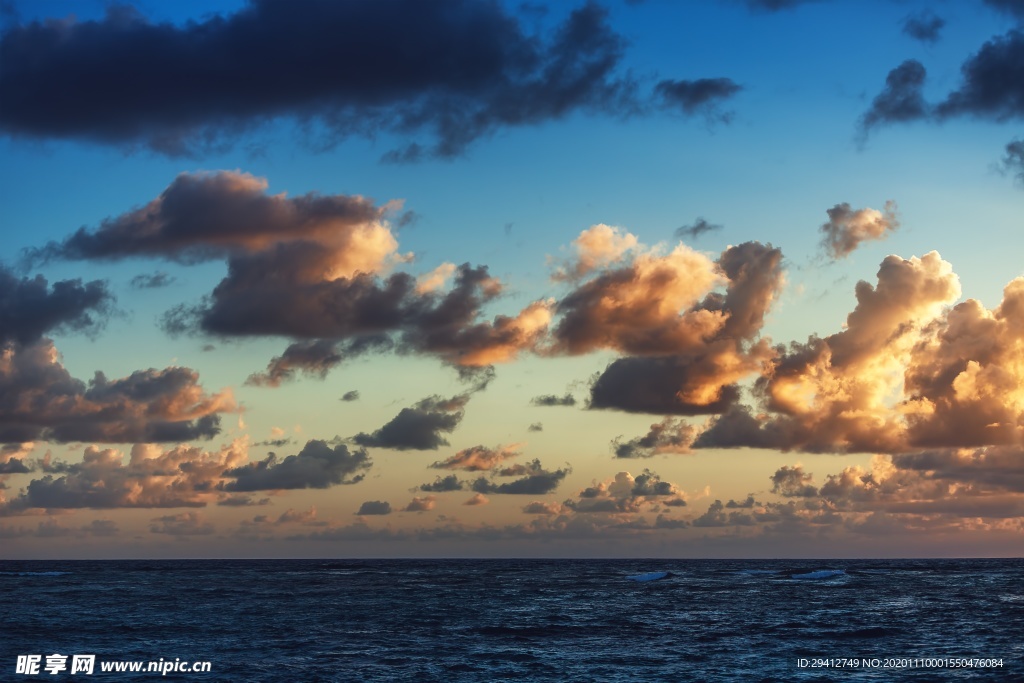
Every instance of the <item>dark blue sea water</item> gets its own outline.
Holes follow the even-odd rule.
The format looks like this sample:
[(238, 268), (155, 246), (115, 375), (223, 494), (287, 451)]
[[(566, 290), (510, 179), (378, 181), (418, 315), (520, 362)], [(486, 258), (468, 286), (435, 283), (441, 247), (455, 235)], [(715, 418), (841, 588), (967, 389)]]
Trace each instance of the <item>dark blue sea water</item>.
[[(661, 681), (1024, 680), (1024, 560), (768, 561), (690, 560), (666, 561), (474, 560), (254, 561), (154, 561), (0, 562), (0, 680), (333, 681)], [(96, 654), (94, 674), (16, 674), (17, 655), (54, 655)], [(210, 673), (101, 673), (100, 663), (121, 660), (158, 661), (210, 661)], [(1001, 668), (950, 668), (949, 658), (1002, 660)], [(626, 577), (649, 571), (672, 571), (664, 581), (634, 582)], [(858, 667), (820, 669), (808, 665), (857, 659)]]

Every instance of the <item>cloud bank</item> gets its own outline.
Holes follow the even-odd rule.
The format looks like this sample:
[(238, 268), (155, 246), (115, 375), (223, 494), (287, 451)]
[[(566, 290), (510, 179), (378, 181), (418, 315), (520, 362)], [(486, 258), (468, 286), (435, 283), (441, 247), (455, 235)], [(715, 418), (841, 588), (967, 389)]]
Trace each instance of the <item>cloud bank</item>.
[[(128, 5), (111, 6), (103, 18), (88, 21), (50, 20), (11, 25), (0, 38), (3, 63), (0, 69), (0, 130), (13, 137), (74, 139), (130, 147), (143, 146), (169, 156), (189, 156), (224, 151), (239, 137), (273, 120), (291, 121), (318, 148), (328, 148), (349, 137), (388, 131), (408, 141), (385, 155), (385, 161), (409, 162), (426, 157), (452, 158), (462, 155), (470, 144), (499, 130), (559, 120), (579, 112), (620, 117), (660, 106), (676, 106), (688, 113), (733, 94), (740, 87), (724, 78), (661, 82), (657, 90), (663, 101), (639, 93), (639, 85), (622, 65), (627, 41), (609, 26), (607, 11), (595, 3), (580, 5), (549, 30), (528, 31), (523, 20), (499, 4), (451, 0), (384, 0), (372, 3), (341, 3), (322, 0), (252, 0), (231, 14), (210, 16), (180, 25), (151, 22)], [(380, 49), (385, 42), (402, 50)]]

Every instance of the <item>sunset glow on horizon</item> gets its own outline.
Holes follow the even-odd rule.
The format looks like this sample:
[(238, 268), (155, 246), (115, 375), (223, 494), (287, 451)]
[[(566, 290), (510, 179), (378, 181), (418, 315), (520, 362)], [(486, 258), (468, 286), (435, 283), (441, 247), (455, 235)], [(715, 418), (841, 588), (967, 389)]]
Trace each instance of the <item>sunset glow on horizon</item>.
[[(465, 0), (277, 1), (115, 5), (56, 1), (15, 3), (0, 16), (0, 226), (0, 558), (395, 557), (1011, 557), (1024, 553), (1024, 272), (1019, 249), (1024, 156), (1020, 135), (1024, 6), (995, 0), (966, 4), (744, 0), (597, 2), (553, 8)], [(856, 35), (856, 58), (835, 42)]]

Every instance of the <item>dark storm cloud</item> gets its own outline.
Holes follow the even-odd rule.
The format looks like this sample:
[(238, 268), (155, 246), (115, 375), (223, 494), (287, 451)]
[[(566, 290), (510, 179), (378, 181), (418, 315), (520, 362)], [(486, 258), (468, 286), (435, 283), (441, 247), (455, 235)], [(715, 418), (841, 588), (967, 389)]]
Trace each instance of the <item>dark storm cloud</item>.
[(656, 517), (655, 524), (655, 528), (660, 529), (681, 529), (690, 527), (690, 522), (686, 520), (672, 519), (660, 514)]
[(925, 43), (934, 43), (939, 40), (941, 31), (947, 22), (929, 9), (926, 9), (905, 18), (901, 29), (905, 35)]
[(381, 516), (391, 514), (392, 510), (389, 502), (383, 501), (366, 501), (361, 504), (359, 509), (355, 514), (360, 516), (373, 515)]
[(99, 371), (86, 383), (74, 378), (59, 361), (57, 352), (50, 339), (43, 339), (34, 344), (0, 346), (3, 362), (0, 366), (0, 442), (23, 442), (33, 440), (117, 443), (130, 442), (180, 442), (210, 438), (220, 432), (220, 413), (236, 409), (230, 391), (207, 395), (198, 384), (198, 373), (188, 368), (176, 367), (135, 371), (127, 377), (111, 380)]
[(272, 439), (256, 442), (252, 445), (256, 446), (260, 446), (276, 448), (280, 448), (289, 445), (294, 442), (291, 438), (285, 437), (284, 438)]
[(164, 272), (158, 272), (153, 274), (141, 274), (132, 278), (129, 284), (133, 289), (153, 289), (167, 287), (176, 281), (175, 277), (171, 276)]
[(11, 458), (3, 462), (0, 462), (0, 475), (19, 474), (29, 473), (33, 471), (25, 463), (23, 459), (17, 458)]
[(635, 413), (686, 415), (716, 414), (724, 412), (739, 399), (739, 389), (731, 385), (721, 387), (718, 397), (708, 402), (689, 401), (680, 396), (680, 389), (698, 382), (707, 359), (701, 356), (687, 356), (655, 357), (628, 357), (615, 360), (604, 371), (591, 387), (588, 407), (594, 409), (611, 409)]
[(1024, 494), (1024, 449), (1017, 445), (960, 450), (950, 449), (892, 455), (892, 463), (900, 470), (917, 472), (930, 479), (956, 483), (973, 489), (1010, 491)]
[(984, 0), (985, 4), (998, 10), (1016, 17), (1019, 19), (1024, 19), (1024, 0)]
[[(198, 331), (209, 334), (231, 336), (288, 336), (304, 338), (341, 338), (396, 329), (427, 306), (427, 300), (415, 294), (415, 278), (405, 273), (396, 273), (383, 280), (365, 273), (346, 278), (313, 282), (288, 282), (274, 276), (275, 260), (262, 255), (257, 258), (229, 262), (229, 274), (199, 306), (178, 306), (163, 317), (162, 326), (170, 335)], [(291, 251), (306, 250), (300, 246)]]
[(94, 281), (84, 284), (79, 280), (67, 280), (55, 282), (51, 287), (43, 276), (18, 278), (0, 263), (0, 346), (12, 341), (27, 344), (37, 341), (45, 334), (55, 331), (89, 332), (99, 328), (109, 311), (114, 300), (103, 281)]
[(771, 477), (772, 485), (772, 492), (788, 497), (813, 497), (818, 495), (818, 490), (812, 483), (813, 479), (812, 475), (804, 472), (800, 465), (791, 467), (787, 466), (780, 467)]
[(464, 490), (464, 483), (458, 479), (457, 475), (452, 474), (442, 477), (438, 475), (434, 482), (421, 485), (418, 490), (425, 492), (446, 492)]
[(293, 343), (287, 347), (281, 356), (274, 357), (270, 362), (265, 372), (251, 374), (246, 381), (246, 385), (278, 387), (282, 382), (294, 379), (297, 371), (311, 377), (325, 378), (330, 370), (342, 362), (343, 357), (336, 342), (329, 340), (313, 340)]
[(362, 449), (350, 451), (344, 443), (332, 446), (323, 440), (310, 440), (297, 455), (291, 455), (280, 460), (272, 453), (264, 460), (224, 471), (224, 476), (235, 479), (223, 485), (224, 491), (243, 492), (269, 490), (324, 488), (342, 484), (353, 484), (362, 480), (372, 463), (366, 451)]
[(1016, 139), (1006, 145), (1005, 150), (1005, 154), (1002, 160), (1002, 168), (1003, 172), (1013, 173), (1018, 183), (1024, 186), (1024, 140)]
[(470, 486), (471, 490), (481, 494), (543, 495), (555, 491), (563, 479), (572, 471), (568, 468), (549, 471), (543, 468), (539, 460), (535, 460), (515, 472), (525, 472), (525, 476), (512, 481), (499, 483), (482, 477), (472, 482)]
[(729, 119), (731, 115), (717, 111), (717, 105), (739, 92), (743, 88), (728, 78), (702, 78), (694, 80), (674, 80), (668, 79), (660, 81), (655, 88), (656, 93), (668, 107), (678, 110), (687, 115), (693, 115), (699, 113), (725, 121)]
[(271, 502), (270, 498), (266, 498), (256, 499), (250, 496), (242, 494), (233, 494), (218, 500), (217, 505), (227, 507), (237, 507), (260, 506), (269, 505)]
[(457, 372), (459, 381), (471, 386), (469, 390), (472, 394), (479, 391), (484, 391), (496, 377), (496, 370), (492, 365), (475, 366), (457, 365), (455, 368)]
[(915, 60), (908, 60), (889, 73), (884, 90), (874, 100), (870, 108), (861, 119), (861, 130), (864, 135), (873, 127), (883, 124), (929, 118), (939, 121), (961, 116), (967, 116), (996, 121), (1016, 120), (1024, 117), (1024, 33), (1016, 28), (1003, 35), (994, 37), (987, 42), (961, 66), (961, 85), (934, 106), (925, 102), (921, 92), (926, 76), (925, 68)]
[(276, 387), (285, 382), (293, 380), (298, 372), (310, 378), (325, 379), (329, 371), (344, 361), (369, 352), (390, 349), (392, 345), (391, 339), (383, 335), (375, 335), (364, 337), (358, 337), (346, 343), (325, 339), (296, 342), (289, 345), (281, 355), (273, 358), (268, 365), (265, 372), (251, 374), (244, 384), (256, 386)]
[(667, 417), (663, 422), (652, 424), (646, 435), (624, 442), (620, 438), (612, 441), (616, 458), (645, 458), (664, 453), (688, 453), (697, 430), (692, 426), (681, 420), (675, 421)]
[(572, 394), (566, 394), (563, 396), (552, 395), (541, 395), (531, 399), (531, 404), (535, 406), (547, 407), (560, 406), (575, 406), (577, 402), (575, 398)]
[(860, 120), (860, 127), (863, 135), (878, 125), (917, 120), (930, 115), (930, 107), (923, 98), (922, 89), (926, 75), (926, 70), (920, 62), (911, 59), (904, 61), (901, 65), (890, 71), (886, 79), (886, 85), (882, 92), (874, 98), (871, 106)]
[(441, 446), (448, 445), (448, 441), (443, 438), (442, 433), (451, 433), (457, 428), (464, 415), (464, 408), (469, 399), (469, 395), (465, 394), (446, 399), (436, 396), (431, 396), (420, 401), (410, 408), (403, 408), (396, 417), (371, 434), (359, 433), (351, 440), (364, 447), (392, 448), (398, 450), (435, 450)]
[(694, 239), (706, 233), (723, 229), (723, 226), (719, 224), (712, 224), (708, 222), (702, 217), (698, 217), (693, 224), (681, 226), (674, 231), (675, 237), (681, 239), (687, 237)]
[(532, 35), (499, 4), (451, 0), (389, 0), (371, 3), (318, 0), (251, 0), (233, 14), (212, 16), (179, 25), (150, 22), (133, 9), (112, 5), (104, 18), (92, 21), (46, 20), (11, 26), (0, 39), (0, 100), (0, 126), (10, 137), (67, 138), (130, 146), (142, 144), (162, 154), (184, 155), (224, 149), (235, 135), (278, 117), (293, 120), (327, 147), (350, 135), (369, 135), (381, 130), (429, 136), (429, 146), (413, 143), (393, 155), (400, 161), (429, 156), (453, 157), (462, 153), (468, 144), (503, 127), (533, 125), (579, 112), (626, 114), (639, 108), (631, 79), (618, 73), (625, 42), (608, 24), (606, 10), (591, 2), (577, 9), (547, 35)]
[(826, 0), (737, 0), (747, 6), (751, 10), (759, 11), (774, 12), (791, 9), (801, 5), (824, 1)]
[(764, 424), (753, 415), (749, 407), (741, 405), (736, 405), (723, 414), (712, 419), (708, 428), (701, 432), (694, 442), (694, 448), (727, 448), (746, 447), (772, 449), (786, 447), (785, 435), (772, 429), (773, 423)]
[(1010, 119), (1020, 119), (1024, 114), (1024, 32), (1013, 30), (1002, 36), (994, 37), (983, 45), (979, 51), (961, 66), (962, 83), (959, 89), (949, 94), (947, 98), (937, 106), (936, 112), (940, 118), (962, 115), (967, 115), (1000, 121)]

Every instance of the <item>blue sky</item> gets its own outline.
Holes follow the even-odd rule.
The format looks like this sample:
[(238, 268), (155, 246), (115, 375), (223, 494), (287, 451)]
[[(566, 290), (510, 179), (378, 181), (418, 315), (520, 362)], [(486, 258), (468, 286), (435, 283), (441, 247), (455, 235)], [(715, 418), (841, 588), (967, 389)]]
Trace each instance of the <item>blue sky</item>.
[[(1019, 401), (1006, 393), (1024, 366), (1007, 284), (1022, 275), (1017, 248), (1024, 154), (1014, 148), (1020, 117), (1015, 3), (887, 2), (608, 2), (538, 10), (525, 5), (441, 1), (414, 6), (397, 0), (381, 3), (134, 3), (15, 3), (5, 10), (0, 50), (0, 184), (5, 358), (81, 380), (81, 393), (4, 369), (6, 403), (0, 406), (0, 528), (6, 556), (822, 555), (1019, 554), (1023, 495)], [(304, 323), (275, 318), (311, 302), (300, 286), (281, 310), (267, 308), (291, 262), (252, 235), (259, 230), (231, 204), (229, 185), (260, 205), (296, 211), (265, 229), (281, 250), (306, 247), (354, 265), (315, 279), (337, 299)], [(399, 323), (328, 326), (361, 275), (369, 288), (423, 276), (446, 264), (450, 277), (432, 291), (409, 292)], [(476, 284), (469, 318), (439, 326), (441, 297), (456, 291), (460, 265), (484, 266), (503, 288), (495, 297)], [(407, 409), (455, 421), (430, 443), (389, 444), (376, 433)], [(345, 358), (298, 366), (275, 387), (248, 382), (290, 346), (317, 343)], [(194, 209), (175, 230), (210, 224), (202, 232), (138, 247), (144, 231), (173, 223), (154, 203), (175, 195)], [(760, 267), (758, 320), (737, 332), (740, 298), (714, 304)], [(25, 311), (58, 308), (58, 282), (74, 289), (98, 280), (103, 297), (62, 308), (40, 329)], [(377, 214), (352, 223), (336, 204), (305, 215), (297, 198), (309, 194), (339, 202), (357, 196)], [(661, 408), (628, 398), (661, 376), (687, 378)], [(557, 65), (593, 66), (600, 57), (607, 69), (570, 87), (551, 76)], [(431, 468), (477, 446), (487, 449), (487, 466)], [(66, 240), (81, 228), (108, 251), (76, 256)], [(886, 85), (907, 63), (925, 73), (922, 83)], [(393, 346), (358, 353), (347, 345), (380, 334)], [(839, 254), (821, 243), (828, 226), (851, 245)], [(232, 280), (241, 268), (262, 267), (253, 290)], [(498, 342), (499, 316), (517, 320), (513, 342)], [(98, 369), (116, 386), (108, 397), (87, 384)], [(457, 490), (430, 491), (434, 478), (455, 474)], [(568, 394), (575, 404), (540, 407), (535, 398)], [(744, 435), (727, 417), (753, 418), (758, 430)], [(167, 368), (185, 369), (194, 379), (171, 387)], [(175, 309), (188, 313), (177, 333), (166, 325)], [(617, 295), (632, 302), (606, 316), (606, 302)], [(461, 407), (438, 409), (428, 398), (462, 400)], [(27, 294), (37, 275), (48, 281), (42, 295)], [(704, 325), (699, 342), (683, 339), (690, 325)], [(133, 277), (157, 275), (154, 287), (132, 286)], [(677, 302), (675, 311), (646, 311), (656, 301)], [(150, 388), (134, 392), (118, 379), (132, 377)], [(984, 311), (964, 322), (967, 298)], [(158, 217), (147, 223), (134, 212), (149, 205)], [(635, 368), (668, 367), (645, 380)], [(686, 235), (699, 218), (715, 228)], [(626, 456), (617, 446), (648, 439)], [(582, 236), (614, 238), (591, 248)], [(102, 428), (67, 427), (105, 418)]]

